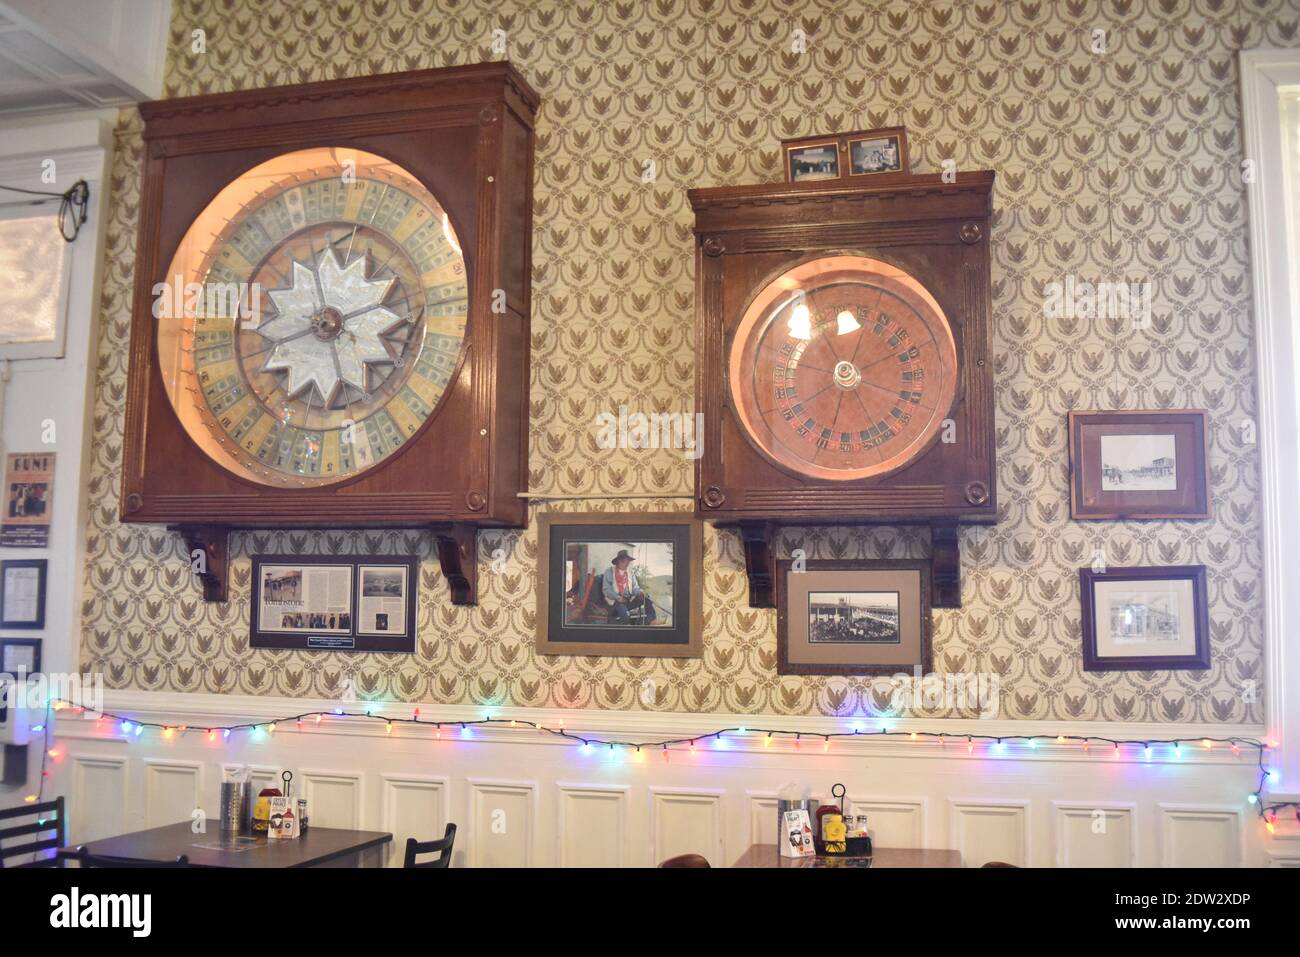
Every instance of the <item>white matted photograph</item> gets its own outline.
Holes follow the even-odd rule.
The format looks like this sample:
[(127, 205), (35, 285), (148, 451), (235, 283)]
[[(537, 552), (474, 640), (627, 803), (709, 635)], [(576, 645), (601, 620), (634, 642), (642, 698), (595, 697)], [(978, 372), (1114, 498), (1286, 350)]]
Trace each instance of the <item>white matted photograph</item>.
[(1111, 640), (1117, 645), (1132, 645), (1153, 642), (1177, 642), (1186, 629), (1182, 620), (1180, 596), (1172, 589), (1161, 590), (1139, 589), (1115, 589), (1108, 597)]
[(1154, 434), (1146, 435), (1112, 434), (1100, 438), (1101, 460), (1101, 487), (1103, 491), (1171, 491), (1177, 489), (1177, 469), (1175, 436), (1171, 434)]
[(1205, 566), (1119, 567), (1098, 572), (1086, 567), (1080, 571), (1084, 671), (1126, 670), (1147, 671), (1178, 669), (1203, 669), (1209, 667), (1209, 634)]

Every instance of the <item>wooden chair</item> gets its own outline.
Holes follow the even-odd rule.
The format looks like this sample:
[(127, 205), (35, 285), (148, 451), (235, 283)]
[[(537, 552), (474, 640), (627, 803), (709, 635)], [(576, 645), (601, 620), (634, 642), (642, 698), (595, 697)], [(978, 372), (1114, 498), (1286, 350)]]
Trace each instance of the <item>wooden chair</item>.
[[(404, 868), (426, 868), (447, 869), (450, 865), (456, 830), (456, 824), (448, 823), (443, 838), (428, 842), (418, 842), (413, 838), (408, 838), (405, 850)], [(437, 859), (416, 863), (417, 855), (439, 853)]]
[(707, 859), (701, 855), (692, 853), (675, 856), (660, 863), (658, 868), (710, 868), (711, 866)]
[[(13, 808), (0, 809), (0, 868), (4, 868), (8, 859), (59, 849), (66, 844), (66, 819), (64, 798), (60, 796), (53, 801), (36, 804), (28, 804)], [(7, 866), (53, 868), (64, 866), (62, 860), (55, 856)], [(35, 817), (34, 821), (9, 825), (3, 822), (28, 816)], [(28, 838), (20, 843), (10, 843), (18, 838)], [(53, 832), (51, 836), (40, 837), (47, 832)]]
[(77, 847), (70, 859), (76, 861), (81, 868), (189, 868), (190, 864), (187, 856), (182, 854), (169, 861), (132, 858), (110, 857), (91, 854), (85, 845)]

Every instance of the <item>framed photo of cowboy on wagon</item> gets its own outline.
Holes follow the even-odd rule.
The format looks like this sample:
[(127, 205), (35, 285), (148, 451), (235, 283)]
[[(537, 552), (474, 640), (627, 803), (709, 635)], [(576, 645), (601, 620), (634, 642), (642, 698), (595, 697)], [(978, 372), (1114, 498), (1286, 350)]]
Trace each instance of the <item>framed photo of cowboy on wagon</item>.
[(688, 513), (543, 513), (539, 515), (538, 651), (544, 654), (617, 655), (656, 657), (701, 657), (702, 526)]

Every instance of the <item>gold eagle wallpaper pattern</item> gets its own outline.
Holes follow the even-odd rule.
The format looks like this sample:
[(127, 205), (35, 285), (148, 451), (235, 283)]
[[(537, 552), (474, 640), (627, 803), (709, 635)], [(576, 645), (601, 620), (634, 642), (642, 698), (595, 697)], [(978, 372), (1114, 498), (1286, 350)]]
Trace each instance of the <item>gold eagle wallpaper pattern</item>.
[[(781, 180), (780, 138), (902, 124), (909, 129), (912, 170), (996, 169), (992, 237), (1000, 524), (962, 531), (964, 608), (935, 612), (935, 671), (998, 675), (1003, 718), (1238, 723), (1263, 721), (1262, 599), (1252, 326), (1237, 58), (1240, 49), (1300, 43), (1298, 0), (1061, 0), (1057, 2), (678, 0), (573, 3), (428, 0), (183, 0), (174, 6), (165, 96), (188, 95), (510, 58), (541, 95), (535, 182), (529, 483), (536, 509), (691, 509), (693, 462), (677, 449), (600, 449), (596, 416), (604, 412), (692, 412), (695, 387), (693, 253), (688, 187)], [(98, 357), (83, 618), (82, 668), (104, 672), (107, 687), (190, 692), (362, 698), (499, 705), (816, 715), (888, 714), (888, 691), (868, 679), (777, 676), (774, 611), (749, 609), (738, 538), (706, 527), (703, 659), (688, 660), (538, 656), (534, 649), (537, 530), (480, 534), (479, 606), (452, 607), (428, 538), (409, 531), (236, 533), (229, 604), (203, 604), (181, 538), (162, 529), (116, 522), (141, 157), (140, 117), (122, 110), (112, 177)], [(422, 554), (418, 652), (411, 657), (249, 650), (249, 554), (373, 552)], [(1213, 519), (1201, 522), (1071, 522), (1065, 416), (1070, 409), (1208, 408)], [(1209, 567), (1212, 667), (1209, 671), (1083, 673), (1077, 569), (1100, 556), (1111, 566), (1203, 563)], [(930, 543), (924, 528), (785, 528), (779, 546), (817, 557), (925, 557)], [(1067, 278), (1151, 283), (1151, 321), (1044, 316), (1044, 286)]]

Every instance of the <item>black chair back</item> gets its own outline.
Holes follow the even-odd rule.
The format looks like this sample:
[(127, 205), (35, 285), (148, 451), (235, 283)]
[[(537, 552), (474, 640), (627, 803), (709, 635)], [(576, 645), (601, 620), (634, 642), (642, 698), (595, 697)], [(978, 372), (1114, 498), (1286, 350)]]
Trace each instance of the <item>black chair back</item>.
[(187, 856), (182, 854), (169, 861), (104, 856), (91, 854), (85, 845), (76, 848), (75, 852), (71, 857), (81, 868), (188, 868), (190, 864)]
[[(42, 858), (34, 857), (43, 852), (56, 851), (65, 845), (67, 835), (64, 797), (60, 796), (53, 801), (29, 804), (0, 810), (0, 867), (62, 867), (62, 861), (53, 855)], [(12, 859), (33, 855), (31, 861), (8, 863)], [(24, 817), (34, 817), (34, 820), (23, 823), (8, 823)]]
[[(404, 868), (449, 868), (456, 831), (456, 824), (448, 823), (443, 839), (421, 843), (409, 837), (406, 844)], [(439, 855), (436, 859), (417, 863), (417, 855), (435, 853)]]

